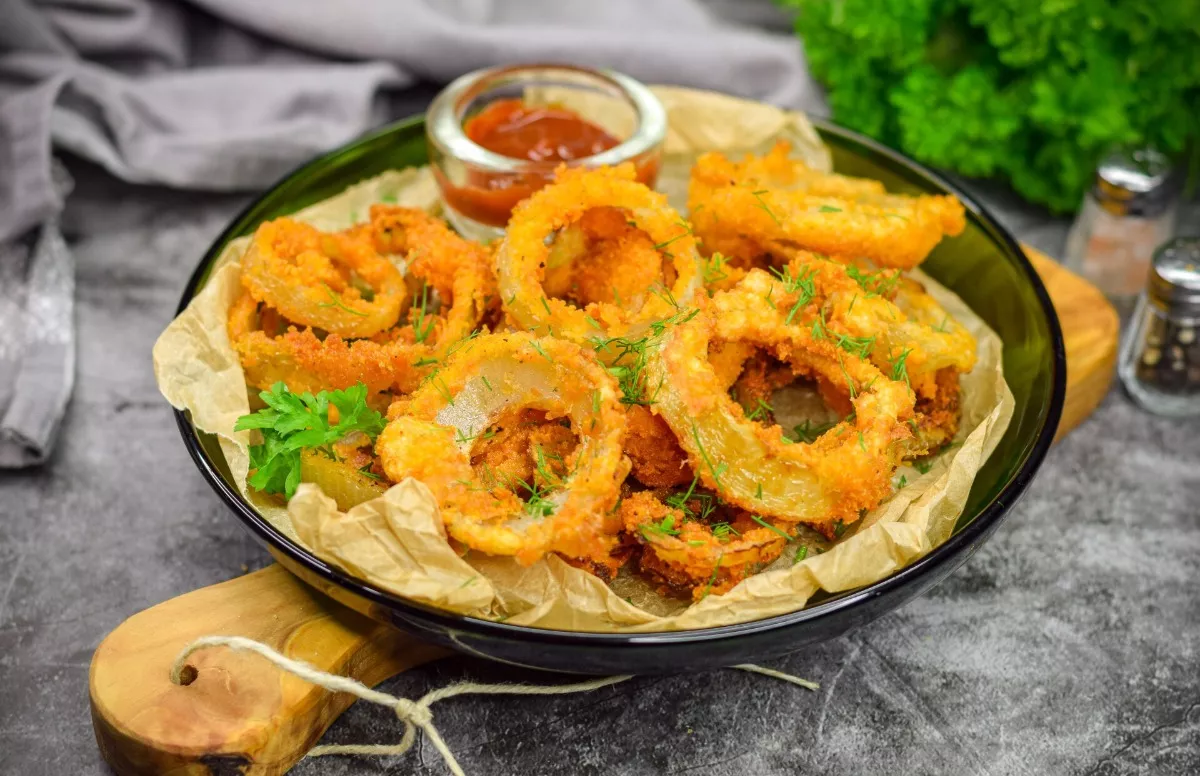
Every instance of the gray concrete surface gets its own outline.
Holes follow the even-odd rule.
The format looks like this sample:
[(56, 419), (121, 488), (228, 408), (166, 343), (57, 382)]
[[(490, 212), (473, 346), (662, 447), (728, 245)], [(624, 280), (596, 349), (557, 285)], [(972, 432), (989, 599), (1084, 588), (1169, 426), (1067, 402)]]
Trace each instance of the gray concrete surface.
[[(852, 635), (779, 661), (775, 666), (822, 683), (818, 693), (737, 671), (637, 680), (585, 696), (457, 699), (435, 706), (437, 725), (469, 774), (955, 774), (1087, 776), (1196, 773), (1200, 768), (1200, 423), (1149, 418), (1115, 391), (1091, 420), (1053, 450), (1031, 491), (986, 547), (934, 592)], [(78, 258), (79, 383), (56, 457), (44, 469), (0, 474), (0, 774), (107, 774), (93, 742), (87, 704), (87, 671), (91, 653), (102, 636), (134, 611), (263, 565), (268, 560), (194, 470), (151, 374), (150, 347), (173, 313), (185, 277), (243, 199), (189, 195), (123, 186), (76, 164), (80, 187), (70, 204), (66, 224)], [(380, 759), (333, 758), (301, 764), (297, 774), (446, 774), (430, 745), (403, 756)], [(384, 689), (410, 697), (465, 677), (492, 680), (522, 679), (511, 670), (466, 659), (452, 659), (399, 676)], [(401, 731), (389, 711), (359, 704), (334, 726), (326, 742), (397, 741)], [(1021, 209), (993, 194), (1010, 225), (1023, 237), (1051, 253), (1060, 249), (1064, 224)]]

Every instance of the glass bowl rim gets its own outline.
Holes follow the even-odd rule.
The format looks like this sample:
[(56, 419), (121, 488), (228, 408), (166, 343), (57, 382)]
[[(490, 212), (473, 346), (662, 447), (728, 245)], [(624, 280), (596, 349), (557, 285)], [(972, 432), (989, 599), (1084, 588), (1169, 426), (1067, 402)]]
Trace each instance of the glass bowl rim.
[[(828, 121), (809, 118), (816, 130), (861, 145), (954, 195), (987, 227), (989, 238), (998, 242), (1015, 260), (1036, 296), (1050, 336), (1051, 387), (1043, 418), (1025, 462), (972, 521), (922, 557), (882, 580), (815, 605), (752, 621), (690, 630), (617, 633), (560, 630), (498, 622), (440, 609), (379, 589), (330, 565), (268, 522), (217, 469), (208, 455), (187, 412), (175, 408), (176, 421), (187, 450), (209, 485), (246, 526), (275, 553), (280, 553), (327, 582), (375, 605), (399, 614), (402, 618), (430, 623), (446, 630), (535, 644), (607, 647), (706, 643), (777, 630), (828, 617), (913, 584), (955, 558), (977, 540), (987, 536), (1008, 513), (1030, 484), (1053, 442), (1063, 410), (1066, 388), (1066, 353), (1060, 323), (1047, 289), (1019, 244), (985, 207), (946, 179), (908, 157), (869, 138)], [(260, 203), (288, 181), (320, 167), (349, 148), (425, 124), (425, 114), (417, 114), (381, 127), (296, 167), (244, 207), (210, 246), (184, 288), (176, 316), (183, 312), (205, 282), (224, 245), (241, 234), (243, 223)]]
[(464, 131), (459, 114), (460, 105), (486, 90), (491, 82), (512, 74), (527, 71), (566, 72), (586, 75), (614, 87), (635, 109), (637, 124), (632, 135), (617, 145), (600, 153), (566, 162), (568, 166), (610, 166), (638, 158), (663, 144), (667, 128), (667, 112), (661, 101), (642, 83), (617, 71), (605, 68), (590, 68), (554, 63), (534, 63), (480, 69), (464, 74), (450, 83), (432, 101), (425, 115), (426, 136), (440, 152), (462, 163), (490, 172), (503, 173), (552, 172), (561, 162), (539, 162), (508, 157), (489, 150), (471, 140)]

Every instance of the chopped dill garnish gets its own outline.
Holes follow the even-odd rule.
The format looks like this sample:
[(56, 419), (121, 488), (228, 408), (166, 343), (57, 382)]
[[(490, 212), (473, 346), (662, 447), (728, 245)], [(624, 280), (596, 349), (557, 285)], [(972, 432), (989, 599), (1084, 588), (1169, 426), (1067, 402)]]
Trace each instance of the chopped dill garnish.
[(864, 434), (862, 431), (858, 431), (857, 435), (860, 448), (865, 452), (867, 451)]
[(823, 205), (818, 208), (818, 212), (822, 213), (839, 212), (843, 212), (842, 208), (835, 207), (826, 205)]
[(700, 310), (694, 309), (649, 324), (651, 334), (635, 339), (624, 337), (594, 337), (589, 340), (598, 354), (608, 351), (616, 354), (605, 369), (617, 380), (622, 393), (621, 403), (629, 405), (650, 405), (655, 397), (647, 397), (647, 388), (644, 374), (652, 350), (659, 342), (667, 327), (684, 323), (691, 320)]
[[(715, 500), (711, 495), (694, 493), (699, 482), (699, 477), (695, 475), (687, 490), (681, 493), (676, 493), (666, 497), (662, 502), (666, 505), (682, 511), (687, 519), (705, 520), (716, 508)], [(698, 501), (700, 508), (699, 514), (690, 507), (691, 501)]]
[(847, 265), (846, 270), (848, 276), (855, 280), (862, 289), (867, 292), (867, 297), (880, 296), (886, 296), (900, 283), (900, 275), (898, 271), (881, 270), (870, 272), (866, 272), (853, 265)]
[(710, 285), (721, 280), (728, 278), (728, 274), (725, 270), (727, 258), (718, 252), (714, 252), (711, 257), (704, 261), (704, 268), (703, 281), (705, 285)]
[(801, 545), (797, 550), (794, 556), (793, 561), (794, 564), (799, 562), (803, 560), (807, 557), (808, 551), (808, 545)]
[(542, 482), (552, 488), (561, 486), (564, 482), (548, 465), (547, 460), (553, 460), (565, 466), (565, 462), (562, 456), (554, 453), (547, 455), (542, 447), (539, 445), (535, 447), (535, 475), (541, 478)]
[(846, 524), (839, 518), (834, 524), (834, 534), (835, 538), (839, 538), (844, 535), (847, 529)]
[(853, 379), (846, 370), (843, 360), (839, 353), (838, 360), (839, 366), (843, 375), (846, 379), (850, 399), (854, 399), (857, 394), (857, 390), (856, 385)]
[(550, 363), (554, 363), (554, 361), (548, 356), (540, 345), (536, 341), (532, 340), (529, 343), (532, 348), (540, 355)]
[(599, 412), (601, 405), (601, 396), (599, 390), (594, 389), (591, 396), (592, 400), (592, 408), (593, 412)]
[(367, 464), (357, 470), (368, 478), (377, 481), (382, 481), (383, 479), (381, 476), (371, 471), (371, 464)]
[(649, 288), (649, 290), (676, 310), (680, 310), (681, 306), (670, 290), (664, 286), (656, 286)]
[(648, 537), (653, 533), (670, 536), (678, 536), (680, 532), (675, 526), (675, 519), (674, 515), (668, 515), (663, 518), (661, 522), (653, 522), (640, 526), (642, 531)]
[(547, 314), (548, 315), (552, 315), (547, 299), (544, 295), (540, 297), (541, 303)]
[(907, 484), (907, 479), (905, 475), (901, 475), (898, 480), (896, 486), (898, 490), (904, 488)]
[(758, 205), (777, 225), (782, 226), (782, 224), (778, 217), (774, 214), (763, 200), (761, 195), (762, 195), (770, 192), (767, 190), (752, 191), (752, 194), (758, 202)]
[(490, 392), (494, 390), (489, 380), (486, 376), (481, 376), (481, 381)]
[(740, 536), (740, 532), (735, 529), (727, 522), (719, 522), (712, 525), (710, 530), (714, 536), (718, 541), (725, 542), (729, 540), (730, 532), (736, 536)]
[(445, 358), (448, 360), (450, 356), (462, 349), (466, 344), (483, 334), (481, 329), (476, 329), (455, 341), (446, 351)]
[(875, 336), (867, 337), (854, 337), (842, 334), (834, 334), (837, 339), (837, 345), (847, 352), (861, 359), (868, 359), (875, 341)]
[(789, 266), (782, 271), (772, 268), (772, 270), (784, 286), (786, 293), (797, 295), (797, 299), (790, 310), (785, 320), (785, 325), (790, 325), (797, 312), (811, 301), (815, 295), (815, 285), (813, 279), (816, 274), (815, 270), (802, 271), (798, 274), (793, 274), (793, 269)]
[(676, 241), (685, 237), (691, 233), (690, 229), (678, 235), (663, 242), (656, 244), (653, 246), (655, 250), (662, 250)]
[(811, 335), (814, 340), (822, 340), (826, 339), (828, 335), (825, 321), (824, 310), (820, 309), (817, 319), (813, 320)]
[[(423, 343), (432, 332), (434, 324), (433, 317), (427, 315), (428, 293), (428, 284), (423, 282), (420, 297), (419, 306), (416, 294), (414, 294), (413, 303), (416, 308), (416, 316), (413, 323), (414, 336), (416, 343)], [(426, 322), (427, 317), (430, 319)]]
[(439, 359), (431, 357), (423, 357), (412, 363), (414, 367), (421, 367), (435, 365), (439, 363)]
[(752, 411), (746, 415), (747, 419), (752, 421), (761, 420), (766, 420), (772, 415), (774, 411), (771, 405), (765, 402), (761, 399), (756, 399), (756, 405)]
[(937, 327), (934, 327), (934, 330), (940, 333), (945, 333), (947, 330), (946, 325), (948, 322), (949, 316), (947, 313)]
[(368, 317), (367, 313), (359, 311), (349, 307), (341, 301), (332, 289), (326, 284), (322, 282), (322, 286), (330, 297), (331, 302), (318, 304), (319, 308), (335, 307), (353, 315), (361, 317)]
[(532, 485), (519, 478), (513, 478), (513, 484), (518, 485), (528, 492), (528, 497), (525, 504), (525, 511), (532, 516), (542, 518), (552, 515), (556, 506), (546, 498), (552, 489), (539, 486), (536, 481)]
[(909, 376), (907, 371), (906, 360), (912, 350), (904, 349), (892, 362), (891, 379), (895, 381), (903, 381), (911, 387)]
[(767, 522), (757, 515), (750, 515), (751, 519), (763, 527), (772, 531), (782, 537), (787, 541), (791, 541), (791, 537), (785, 532)]
[(796, 425), (793, 430), (796, 435), (798, 441), (811, 444), (813, 442), (823, 434), (838, 424), (834, 422), (815, 424), (809, 420), (805, 420), (802, 424)]
[(721, 562), (723, 558), (723, 554), (719, 555), (711, 575), (706, 585), (702, 594), (701, 599), (705, 598), (709, 593), (716, 580), (720, 568)]
[(926, 474), (933, 468), (933, 461), (915, 461), (913, 465), (921, 475)]
[(439, 394), (450, 406), (454, 406), (454, 399), (448, 388), (440, 377), (436, 375), (432, 375), (430, 379), (434, 385)]
[(756, 483), (756, 499), (761, 501), (763, 498), (763, 492), (762, 483)]
[[(496, 436), (497, 431), (492, 429), (486, 429), (482, 432), (478, 434), (464, 434), (461, 429), (456, 429), (456, 436), (455, 441), (459, 444), (466, 444), (474, 442), (476, 440), (485, 440)], [(472, 426), (468, 431), (473, 432)]]
[(718, 489), (720, 488), (720, 477), (727, 469), (725, 462), (715, 466), (713, 462), (699, 437), (698, 428), (694, 420), (692, 426), (693, 436), (702, 458), (704, 462), (708, 467), (714, 482)]

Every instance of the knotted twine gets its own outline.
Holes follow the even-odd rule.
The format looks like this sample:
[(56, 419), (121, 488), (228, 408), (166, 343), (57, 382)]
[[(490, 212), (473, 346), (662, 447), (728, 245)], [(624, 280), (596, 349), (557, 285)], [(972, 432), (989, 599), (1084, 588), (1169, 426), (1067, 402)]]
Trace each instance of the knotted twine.
[[(351, 678), (322, 671), (305, 662), (288, 658), (267, 645), (249, 638), (234, 636), (205, 636), (192, 641), (179, 653), (172, 666), (170, 676), (172, 682), (178, 685), (191, 684), (183, 680), (187, 657), (200, 650), (223, 646), (231, 649), (255, 652), (283, 670), (327, 690), (349, 693), (367, 702), (390, 708), (404, 724), (404, 734), (398, 744), (325, 745), (315, 746), (306, 753), (305, 758), (339, 754), (383, 756), (404, 754), (413, 746), (418, 727), (438, 751), (454, 776), (466, 775), (435, 727), (430, 707), (436, 702), (456, 696), (470, 694), (551, 695), (588, 692), (629, 680), (633, 675), (610, 676), (572, 684), (556, 685), (492, 684), (464, 681), (431, 691), (415, 701), (375, 690)], [(814, 691), (820, 688), (818, 684), (786, 673), (752, 664), (740, 664), (730, 667), (789, 682)]]

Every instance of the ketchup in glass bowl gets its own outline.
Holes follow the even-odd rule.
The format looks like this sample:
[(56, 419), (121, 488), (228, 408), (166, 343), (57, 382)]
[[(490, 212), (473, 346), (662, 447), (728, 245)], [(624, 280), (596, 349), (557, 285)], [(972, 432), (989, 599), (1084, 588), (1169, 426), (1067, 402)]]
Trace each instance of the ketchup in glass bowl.
[[(551, 181), (559, 165), (595, 167), (633, 162), (639, 180), (651, 186), (657, 177), (667, 122), (664, 107), (645, 86), (623, 74), (563, 65), (519, 65), (478, 71), (460, 77), (439, 94), (429, 109), (426, 130), (432, 168), (441, 190), (447, 217), (460, 233), (473, 239), (489, 240), (502, 235), (514, 205)], [(543, 92), (561, 95), (585, 91), (605, 97), (605, 121), (601, 121), (563, 103), (595, 104), (595, 100), (553, 102), (535, 98)]]

